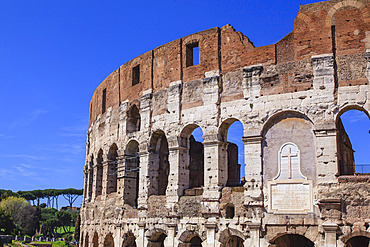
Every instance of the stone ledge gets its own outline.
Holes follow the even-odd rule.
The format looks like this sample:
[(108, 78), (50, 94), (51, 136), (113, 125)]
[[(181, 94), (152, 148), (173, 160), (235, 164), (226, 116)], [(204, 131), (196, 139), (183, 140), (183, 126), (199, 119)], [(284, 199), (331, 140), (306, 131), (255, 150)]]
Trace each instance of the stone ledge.
[(362, 183), (360, 182), (370, 183), (370, 175), (343, 175), (338, 177), (338, 182), (341, 183), (349, 183), (347, 182)]

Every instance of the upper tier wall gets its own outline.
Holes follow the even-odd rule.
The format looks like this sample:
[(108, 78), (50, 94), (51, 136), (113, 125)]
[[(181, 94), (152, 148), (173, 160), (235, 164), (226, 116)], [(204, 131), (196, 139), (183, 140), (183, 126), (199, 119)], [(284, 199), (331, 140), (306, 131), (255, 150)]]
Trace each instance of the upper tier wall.
[[(107, 77), (96, 89), (92, 98), (90, 108), (90, 126), (103, 112), (103, 97), (105, 97), (105, 109), (118, 106), (122, 101), (136, 102), (139, 106), (141, 94), (149, 90), (155, 92), (169, 87), (170, 83), (176, 81), (187, 82), (204, 78), (206, 72), (217, 70), (223, 74), (240, 69), (246, 66), (257, 64), (283, 66), (284, 70), (273, 78), (274, 82), (261, 84), (262, 90), (265, 94), (275, 94), (306, 90), (312, 87), (310, 80), (291, 63), (309, 59), (315, 55), (333, 53), (336, 59), (338, 86), (357, 85), (368, 83), (364, 71), (352, 71), (352, 63), (360, 65), (366, 62), (361, 54), (370, 48), (370, 32), (365, 32), (370, 27), (370, 18), (368, 10), (370, 0), (333, 0), (301, 6), (294, 23), (294, 30), (276, 44), (256, 48), (245, 35), (235, 31), (229, 24), (221, 28), (214, 28), (190, 35), (166, 44), (137, 57), (121, 66)], [(191, 66), (191, 51), (194, 46), (199, 46), (199, 64)], [(139, 76), (139, 82), (135, 85), (133, 75), (137, 69)], [(363, 69), (366, 66), (355, 66)]]

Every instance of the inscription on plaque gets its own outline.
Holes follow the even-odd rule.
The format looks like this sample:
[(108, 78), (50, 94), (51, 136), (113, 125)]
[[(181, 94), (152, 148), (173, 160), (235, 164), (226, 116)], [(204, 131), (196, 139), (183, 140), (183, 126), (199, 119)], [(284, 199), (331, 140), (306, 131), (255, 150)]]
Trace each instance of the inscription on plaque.
[(312, 181), (303, 176), (300, 170), (300, 153), (298, 147), (293, 143), (285, 143), (280, 149), (278, 154), (279, 164), (279, 171), (277, 176), (273, 180), (268, 183), (269, 193), (269, 211), (275, 213), (305, 214), (313, 211), (312, 185)]

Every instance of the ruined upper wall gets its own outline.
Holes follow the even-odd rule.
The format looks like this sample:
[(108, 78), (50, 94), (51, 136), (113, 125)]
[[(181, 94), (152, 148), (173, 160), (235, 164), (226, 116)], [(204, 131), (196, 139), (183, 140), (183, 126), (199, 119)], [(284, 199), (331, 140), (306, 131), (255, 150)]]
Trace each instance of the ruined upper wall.
[[(367, 80), (365, 75), (366, 61), (364, 56), (365, 50), (370, 48), (370, 32), (365, 30), (370, 30), (369, 0), (333, 0), (301, 6), (294, 23), (294, 30), (276, 44), (260, 47), (254, 47), (253, 43), (242, 33), (234, 30), (233, 26), (227, 25), (221, 29), (217, 27), (190, 35), (163, 45), (142, 55), (137, 57), (121, 66), (106, 78), (95, 91), (91, 101), (90, 110), (90, 126), (103, 112), (103, 108), (114, 107), (127, 100), (140, 105), (140, 98), (144, 92), (158, 92), (169, 87), (171, 82), (180, 81), (184, 84), (204, 78), (206, 72), (217, 71), (224, 75), (250, 65), (261, 64), (269, 69), (262, 77), (261, 85), (262, 89), (262, 95), (268, 95), (307, 90), (312, 89), (312, 69), (309, 65), (312, 56), (322, 54), (333, 53), (336, 60), (337, 86), (357, 85), (366, 84)], [(189, 49), (195, 46), (199, 46), (199, 65), (189, 65)], [(135, 85), (134, 73), (139, 73), (138, 83)], [(160, 115), (165, 109), (154, 112)], [(105, 107), (103, 105), (104, 89), (105, 91)], [(189, 107), (198, 105), (190, 102)], [(229, 84), (224, 83), (224, 88)], [(232, 100), (229, 96), (228, 100)]]

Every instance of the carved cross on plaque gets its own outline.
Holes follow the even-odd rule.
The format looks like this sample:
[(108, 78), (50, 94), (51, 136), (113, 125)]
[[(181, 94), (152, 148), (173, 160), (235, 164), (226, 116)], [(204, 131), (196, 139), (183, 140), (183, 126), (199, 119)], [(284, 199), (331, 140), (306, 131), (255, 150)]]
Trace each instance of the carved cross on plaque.
[(282, 145), (278, 153), (279, 167), (279, 171), (278, 175), (273, 180), (286, 179), (292, 180), (297, 179), (306, 179), (302, 174), (300, 170), (300, 150), (299, 150), (297, 145), (293, 143), (289, 142)]
[(288, 153), (282, 154), (283, 159), (284, 158), (288, 158), (288, 177), (290, 180), (292, 176), (291, 175), (291, 158), (293, 157), (297, 157), (298, 155), (298, 153), (292, 153), (292, 149), (290, 146), (288, 149)]

